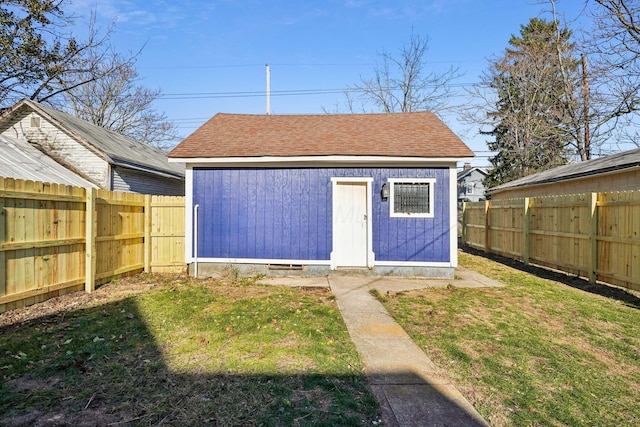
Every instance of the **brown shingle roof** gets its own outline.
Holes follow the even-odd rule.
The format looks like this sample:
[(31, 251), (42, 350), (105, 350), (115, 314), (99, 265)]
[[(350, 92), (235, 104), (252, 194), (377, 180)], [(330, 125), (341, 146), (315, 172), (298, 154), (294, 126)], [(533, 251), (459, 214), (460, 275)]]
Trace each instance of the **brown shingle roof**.
[(238, 157), (257, 157), (270, 156), (279, 157), (302, 156), (375, 156), (449, 158), (472, 157), (473, 153), (443, 122), (430, 112), (407, 113), (332, 115), (257, 115), (217, 114), (184, 140), (169, 153), (169, 157), (179, 158)]

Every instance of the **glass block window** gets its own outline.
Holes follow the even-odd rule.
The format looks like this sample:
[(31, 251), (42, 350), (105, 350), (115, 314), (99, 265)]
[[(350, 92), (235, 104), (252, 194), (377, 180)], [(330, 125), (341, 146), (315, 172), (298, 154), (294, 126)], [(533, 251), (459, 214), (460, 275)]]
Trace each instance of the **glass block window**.
[(435, 179), (431, 179), (427, 178), (423, 179), (395, 179), (391, 178), (389, 182), (391, 189), (390, 193), (391, 217), (433, 217), (434, 189)]

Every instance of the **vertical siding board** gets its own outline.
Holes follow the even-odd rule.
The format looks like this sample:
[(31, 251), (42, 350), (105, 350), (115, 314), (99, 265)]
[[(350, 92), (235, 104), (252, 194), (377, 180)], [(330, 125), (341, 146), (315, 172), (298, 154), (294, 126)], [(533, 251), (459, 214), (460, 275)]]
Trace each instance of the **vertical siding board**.
[[(231, 253), (231, 240), (237, 231), (232, 226), (234, 215), (237, 215), (237, 208), (234, 202), (232, 191), (231, 170), (223, 170), (223, 179), (222, 183), (223, 195), (221, 199), (223, 209), (226, 205), (220, 227), (220, 235), (225, 237), (221, 239), (222, 251), (222, 257), (229, 257), (233, 256)], [(224, 232), (226, 230), (233, 230), (233, 234)]]
[(299, 253), (298, 258), (304, 254), (308, 253), (313, 256), (317, 251), (309, 241), (309, 234), (310, 224), (309, 219), (313, 212), (314, 208), (316, 208), (315, 204), (312, 205), (309, 193), (309, 181), (308, 172), (301, 168), (298, 172), (298, 186), (299, 192), (296, 203), (300, 205), (302, 211), (298, 216), (298, 229), (301, 231), (298, 234), (298, 245), (297, 252)]
[(278, 211), (282, 220), (282, 226), (279, 232), (281, 237), (276, 245), (277, 249), (275, 252), (277, 258), (288, 258), (288, 255), (295, 244), (293, 237), (293, 232), (299, 232), (299, 230), (292, 230), (294, 225), (292, 221), (293, 213), (291, 209), (292, 199), (292, 194), (291, 187), (292, 183), (290, 179), (290, 170), (286, 169), (279, 170), (279, 186), (282, 190), (281, 194), (282, 196)]
[[(219, 221), (214, 215), (215, 211), (208, 205), (214, 198), (214, 180), (217, 175), (213, 174), (205, 174), (196, 169), (193, 172), (193, 206), (185, 207), (190, 210), (189, 215), (194, 215), (195, 205), (199, 205), (198, 220), (198, 224), (192, 224), (193, 228), (192, 232), (197, 232), (199, 245), (198, 252), (198, 256), (204, 256), (208, 251), (212, 250), (213, 241), (213, 237), (209, 237), (214, 233), (214, 228)], [(209, 217), (205, 221), (201, 215), (201, 212), (210, 212)], [(190, 252), (193, 253), (193, 246)]]
[(302, 184), (302, 170), (296, 169), (291, 175), (291, 179), (292, 185), (290, 189), (288, 209), (292, 212), (292, 228), (298, 232), (291, 236), (293, 243), (292, 252), (295, 259), (300, 259), (302, 254), (310, 251), (306, 248), (303, 242), (307, 233), (307, 228), (304, 219), (308, 214), (310, 207), (308, 201), (305, 201), (304, 196), (306, 192)]
[(245, 176), (240, 176), (237, 169), (232, 169), (228, 171), (228, 180), (225, 188), (229, 191), (228, 197), (231, 208), (231, 214), (229, 217), (229, 229), (236, 231), (234, 235), (229, 234), (227, 241), (228, 249), (228, 256), (234, 256), (242, 253), (242, 249), (240, 243), (243, 239), (242, 221), (241, 220), (243, 200), (246, 200), (247, 194), (246, 181)]
[(225, 221), (227, 217), (225, 213), (221, 209), (217, 209), (218, 205), (222, 206), (224, 203), (223, 199), (224, 195), (224, 178), (221, 173), (210, 174), (206, 174), (201, 171), (194, 171), (194, 177), (197, 181), (198, 186), (194, 203), (199, 204), (199, 222), (197, 226), (199, 246), (198, 251), (198, 255), (202, 257), (209, 257), (222, 252), (224, 247), (223, 236), (222, 230), (227, 226)]
[(249, 239), (253, 239), (253, 249), (255, 254), (264, 254), (265, 250), (267, 246), (265, 242), (267, 238), (266, 221), (266, 215), (265, 210), (267, 210), (269, 197), (268, 192), (265, 175), (263, 170), (257, 170), (254, 175), (253, 188), (253, 198), (255, 201), (250, 219), (251, 233)]
[(237, 241), (237, 251), (247, 253), (255, 251), (255, 245), (250, 244), (251, 235), (249, 219), (251, 218), (250, 212), (251, 206), (251, 200), (255, 191), (255, 187), (253, 184), (254, 175), (241, 174), (236, 170), (237, 179), (242, 182), (242, 185), (244, 192), (245, 197), (237, 197), (238, 201), (238, 228), (240, 231)]
[(266, 243), (267, 235), (266, 225), (267, 223), (266, 219), (268, 208), (268, 193), (265, 185), (266, 181), (265, 172), (264, 170), (257, 170), (255, 175), (255, 192), (254, 196), (256, 201), (254, 215), (255, 221), (253, 230), (253, 234), (255, 239), (255, 252), (259, 257), (264, 258), (266, 257), (265, 252), (267, 247)]
[(221, 253), (223, 247), (221, 230), (224, 225), (222, 216), (224, 212), (216, 207), (220, 204), (222, 207), (223, 202), (222, 198), (224, 194), (223, 183), (223, 177), (219, 172), (210, 176), (200, 173), (201, 178), (200, 187), (200, 193), (196, 202), (199, 206), (197, 228), (199, 236), (199, 242), (198, 255), (203, 257), (212, 256), (213, 253)]
[(257, 182), (257, 176), (253, 173), (247, 182), (247, 190), (248, 192), (246, 202), (244, 217), (246, 233), (242, 243), (245, 250), (251, 253), (256, 253), (257, 241), (257, 236), (256, 223), (259, 215), (257, 207), (257, 191), (258, 187)]
[[(228, 228), (228, 215), (221, 207), (226, 206), (227, 202), (225, 195), (224, 181), (225, 177), (223, 171), (219, 171), (217, 178), (212, 183), (212, 192), (205, 195), (210, 198), (206, 201), (205, 205), (201, 204), (199, 214), (200, 226), (204, 231), (203, 223), (208, 223), (212, 220), (210, 225), (213, 229), (202, 239), (209, 239), (213, 247), (217, 256), (224, 256), (225, 252), (224, 230)], [(217, 214), (210, 218), (208, 214), (210, 209), (203, 211), (203, 207), (210, 208)], [(202, 252), (202, 256), (210, 256), (207, 254)]]
[[(220, 174), (205, 174), (201, 171), (195, 170), (193, 174), (196, 187), (196, 193), (194, 196), (194, 204), (199, 204), (198, 219), (198, 224), (193, 225), (197, 229), (199, 246), (198, 251), (198, 256), (212, 256), (211, 254), (221, 252), (222, 245), (218, 236), (218, 228), (222, 224), (222, 219), (219, 212), (215, 208), (217, 202), (222, 196), (223, 192), (221, 187), (222, 183)], [(190, 214), (193, 215), (193, 211), (193, 207), (189, 207), (192, 211)]]

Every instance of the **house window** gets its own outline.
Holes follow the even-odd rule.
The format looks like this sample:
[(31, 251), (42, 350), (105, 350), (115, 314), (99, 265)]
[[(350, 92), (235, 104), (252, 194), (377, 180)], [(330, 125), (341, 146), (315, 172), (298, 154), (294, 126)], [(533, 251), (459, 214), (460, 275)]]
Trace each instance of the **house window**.
[(40, 126), (40, 117), (31, 115), (33, 116), (30, 117), (30, 127), (33, 128), (39, 128)]
[(434, 217), (434, 189), (435, 179), (431, 178), (421, 178), (411, 179), (391, 178), (389, 181), (391, 190), (390, 193), (390, 213), (391, 217)]
[(469, 182), (468, 184), (467, 182), (467, 187), (466, 194), (472, 195), (473, 193), (474, 195), (474, 191), (475, 183), (473, 182)]

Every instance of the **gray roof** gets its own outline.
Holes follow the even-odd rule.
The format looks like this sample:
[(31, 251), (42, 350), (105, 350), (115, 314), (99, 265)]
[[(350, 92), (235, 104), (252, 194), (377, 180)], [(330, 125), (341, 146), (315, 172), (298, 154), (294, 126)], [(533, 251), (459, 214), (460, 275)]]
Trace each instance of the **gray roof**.
[(492, 193), (504, 190), (533, 185), (547, 184), (572, 179), (576, 179), (594, 175), (602, 174), (640, 166), (640, 149), (636, 149), (618, 153), (595, 159), (561, 166), (524, 177), (489, 189), (486, 193)]
[(477, 167), (471, 167), (471, 168), (464, 170), (461, 171), (457, 173), (457, 179), (459, 180), (470, 174), (474, 171), (477, 171), (483, 175), (487, 177), (488, 173), (485, 169)]
[(167, 174), (179, 178), (183, 178), (185, 174), (183, 164), (175, 163), (169, 163), (165, 152), (153, 146), (139, 142), (113, 131), (108, 130), (68, 114), (30, 100), (24, 99), (17, 104), (5, 114), (7, 116), (23, 107), (27, 107), (50, 119), (54, 123), (78, 139), (82, 143), (91, 145), (104, 154), (107, 161), (114, 165), (141, 170), (153, 173)]
[(42, 152), (27, 141), (0, 135), (0, 176), (10, 178), (46, 182), (76, 186), (98, 188), (98, 187), (60, 164), (50, 157)]

